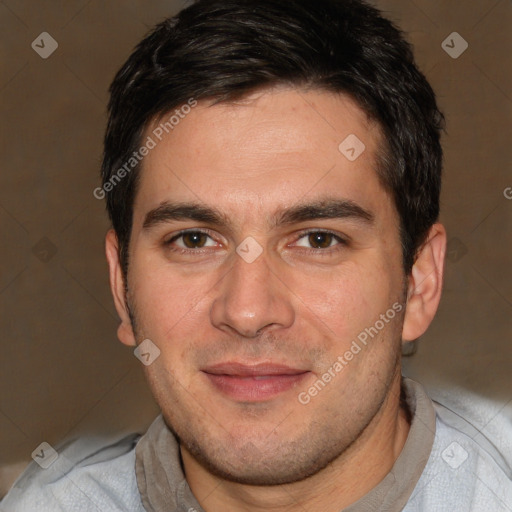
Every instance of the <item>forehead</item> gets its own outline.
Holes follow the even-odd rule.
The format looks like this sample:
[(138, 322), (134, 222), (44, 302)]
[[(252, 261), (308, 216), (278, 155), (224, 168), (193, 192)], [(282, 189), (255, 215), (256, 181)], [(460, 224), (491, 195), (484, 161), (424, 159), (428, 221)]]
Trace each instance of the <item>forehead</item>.
[(151, 137), (155, 144), (143, 161), (134, 211), (134, 223), (142, 221), (143, 212), (171, 200), (206, 204), (231, 215), (239, 222), (266, 218), (268, 213), (306, 201), (314, 201), (325, 197), (339, 196), (361, 204), (370, 209), (390, 208), (390, 199), (381, 186), (376, 173), (376, 157), (381, 141), (380, 130), (352, 100), (346, 96), (320, 91), (304, 91), (288, 89), (274, 89), (256, 93), (240, 101), (225, 103), (198, 102), (194, 107), (171, 112), (156, 120), (146, 131), (145, 138)]

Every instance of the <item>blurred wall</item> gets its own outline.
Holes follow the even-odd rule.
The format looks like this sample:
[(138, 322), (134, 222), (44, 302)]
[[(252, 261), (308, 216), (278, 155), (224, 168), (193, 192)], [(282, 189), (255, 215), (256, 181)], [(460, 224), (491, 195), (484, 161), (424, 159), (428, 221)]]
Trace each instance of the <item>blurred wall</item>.
[[(154, 23), (178, 11), (183, 2), (133, 0), (102, 2), (98, 0), (54, 1), (3, 0), (0, 4), (1, 37), (0, 80), (1, 124), (0, 220), (0, 314), (2, 331), (0, 365), (0, 497), (30, 460), (31, 452), (43, 441), (54, 444), (68, 437), (90, 432), (106, 435), (127, 431), (144, 431), (158, 411), (131, 350), (116, 339), (117, 316), (109, 292), (102, 240), (108, 227), (103, 203), (92, 196), (98, 185), (108, 86), (114, 74), (135, 45)], [(449, 232), (445, 290), (439, 312), (430, 330), (419, 342), (417, 354), (405, 361), (405, 372), (432, 388), (458, 386), (494, 401), (506, 412), (512, 402), (512, 174), (511, 170), (512, 112), (512, 3), (508, 0), (379, 0), (375, 3), (403, 28), (414, 45), (418, 62), (434, 87), (449, 124), (444, 141), (446, 157), (441, 217)]]

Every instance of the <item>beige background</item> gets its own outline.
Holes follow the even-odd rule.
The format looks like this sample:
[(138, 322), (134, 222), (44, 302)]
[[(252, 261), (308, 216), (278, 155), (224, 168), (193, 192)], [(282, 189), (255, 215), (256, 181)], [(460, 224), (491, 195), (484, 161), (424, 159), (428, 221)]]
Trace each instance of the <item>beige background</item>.
[[(106, 435), (121, 431), (144, 430), (158, 411), (145, 385), (139, 363), (116, 339), (117, 318), (109, 293), (102, 238), (108, 226), (103, 204), (91, 194), (97, 188), (108, 84), (133, 47), (154, 23), (175, 12), (183, 3), (168, 1), (52, 1), (4, 0), (0, 2), (1, 41), (0, 76), (1, 119), (0, 230), (0, 310), (1, 314), (0, 391), (0, 497), (27, 463), (33, 450), (43, 441), (54, 444), (70, 436), (92, 431)], [(512, 185), (511, 159), (512, 127), (512, 2), (508, 0), (383, 0), (376, 3), (403, 28), (414, 45), (419, 64), (435, 88), (448, 122), (442, 216), (450, 237), (444, 297), (438, 315), (428, 333), (420, 341), (417, 354), (405, 361), (405, 372), (432, 388), (459, 386), (494, 401), (512, 419), (512, 200), (505, 199), (504, 190)], [(49, 32), (60, 46), (48, 59), (42, 59), (30, 46), (42, 31)], [(457, 60), (447, 55), (441, 43), (456, 30), (470, 45)]]

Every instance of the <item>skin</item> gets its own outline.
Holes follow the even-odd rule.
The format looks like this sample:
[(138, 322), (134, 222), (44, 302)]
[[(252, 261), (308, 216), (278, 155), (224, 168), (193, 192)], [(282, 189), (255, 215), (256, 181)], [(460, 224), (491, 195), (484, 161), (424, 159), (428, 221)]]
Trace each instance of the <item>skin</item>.
[[(117, 335), (124, 344), (134, 346), (147, 337), (161, 350), (160, 357), (144, 369), (150, 386), (169, 427), (179, 436), (186, 478), (195, 496), (207, 512), (316, 510), (337, 511), (355, 502), (384, 478), (403, 448), (410, 426), (399, 404), (401, 343), (420, 337), (430, 324), (440, 301), (446, 234), (442, 224), (434, 224), (409, 276), (403, 275), (398, 216), (392, 200), (377, 180), (375, 157), (381, 137), (379, 129), (348, 97), (324, 92), (279, 88), (260, 91), (237, 103), (200, 103), (145, 157), (134, 212), (126, 297), (115, 232), (107, 233), (106, 246), (112, 290), (121, 322)], [(269, 399), (257, 402), (236, 400), (218, 391), (201, 370), (206, 365), (235, 360), (246, 364), (274, 362), (309, 371), (297, 385)], [(305, 219), (287, 224), (276, 222), (276, 213), (304, 204), (340, 199), (352, 201), (373, 215), (372, 223), (354, 217)], [(357, 335), (372, 325), (397, 302), (404, 307), (306, 406), (298, 400), (350, 347)], [(187, 218), (154, 222), (144, 229), (145, 216), (165, 202), (197, 203), (218, 210), (226, 221), (222, 225)], [(337, 148), (350, 133), (364, 142), (366, 150), (352, 163)], [(235, 250), (248, 237), (255, 239), (263, 252), (249, 264)], [(185, 229), (207, 230), (207, 236), (183, 237), (164, 244)], [(304, 231), (330, 231), (337, 236), (309, 237)]]

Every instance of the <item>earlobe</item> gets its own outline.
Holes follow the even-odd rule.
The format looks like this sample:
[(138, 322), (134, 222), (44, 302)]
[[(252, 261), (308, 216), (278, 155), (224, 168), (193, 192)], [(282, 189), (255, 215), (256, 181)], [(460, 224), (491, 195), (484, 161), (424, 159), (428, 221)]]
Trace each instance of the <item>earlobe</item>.
[(402, 334), (403, 342), (413, 341), (421, 336), (427, 329), (435, 315), (441, 298), (446, 247), (446, 230), (439, 222), (431, 227), (426, 241), (421, 248), (414, 263), (409, 279), (408, 296)]
[(110, 287), (116, 309), (120, 318), (121, 322), (118, 328), (117, 332), (119, 340), (124, 344), (130, 346), (135, 346), (136, 342), (126, 301), (124, 277), (119, 259), (118, 242), (117, 237), (114, 230), (109, 230), (106, 236), (105, 245), (105, 250), (109, 268)]

